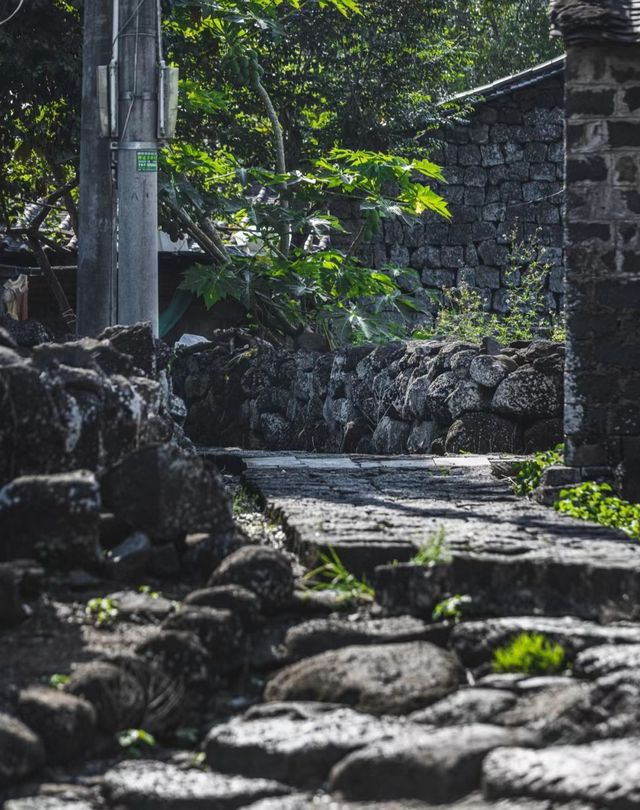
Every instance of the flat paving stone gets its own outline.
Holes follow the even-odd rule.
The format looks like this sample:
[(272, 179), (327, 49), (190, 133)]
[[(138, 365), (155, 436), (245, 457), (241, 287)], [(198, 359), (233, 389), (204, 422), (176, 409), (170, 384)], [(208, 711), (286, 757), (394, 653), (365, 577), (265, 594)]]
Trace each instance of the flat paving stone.
[(636, 810), (640, 805), (640, 761), (638, 754), (640, 737), (615, 740), (608, 740), (580, 746), (559, 746), (537, 751), (522, 748), (498, 749), (489, 754), (485, 761), (483, 771), (485, 793), (490, 797), (500, 798), (509, 797), (543, 799), (562, 802), (572, 800), (591, 802), (600, 807), (615, 810)]
[(349, 753), (381, 739), (391, 739), (406, 732), (406, 723), (386, 718), (378, 718), (339, 706), (306, 702), (257, 705), (244, 715), (213, 727), (206, 738), (205, 749), (209, 766), (218, 771), (243, 774), (248, 777), (268, 777), (301, 788), (319, 788), (327, 778), (333, 765)]
[(110, 805), (138, 810), (235, 810), (261, 798), (286, 795), (291, 789), (270, 779), (250, 779), (240, 776), (208, 772), (195, 769), (184, 770), (174, 765), (151, 760), (135, 760), (121, 763), (104, 775), (104, 789)]

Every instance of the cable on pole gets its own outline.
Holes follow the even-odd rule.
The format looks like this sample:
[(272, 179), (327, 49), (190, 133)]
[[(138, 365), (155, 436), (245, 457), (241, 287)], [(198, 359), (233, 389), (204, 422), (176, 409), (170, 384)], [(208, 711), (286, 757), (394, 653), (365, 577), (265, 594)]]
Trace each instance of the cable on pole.
[(24, 0), (19, 0), (17, 8), (7, 17), (3, 20), (0, 21), (0, 26), (1, 26), (7, 23), (16, 16), (16, 15), (20, 10), (24, 4)]

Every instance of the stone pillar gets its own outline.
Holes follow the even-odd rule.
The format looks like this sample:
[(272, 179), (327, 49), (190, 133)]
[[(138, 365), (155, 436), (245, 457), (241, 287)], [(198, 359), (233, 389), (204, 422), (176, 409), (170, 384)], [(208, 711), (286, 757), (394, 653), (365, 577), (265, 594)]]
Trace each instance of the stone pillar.
[(600, 43), (568, 43), (565, 82), (566, 126), (566, 221), (565, 234), (567, 341), (565, 392), (566, 465), (578, 469), (581, 480), (611, 476), (623, 496), (640, 502), (640, 44)]

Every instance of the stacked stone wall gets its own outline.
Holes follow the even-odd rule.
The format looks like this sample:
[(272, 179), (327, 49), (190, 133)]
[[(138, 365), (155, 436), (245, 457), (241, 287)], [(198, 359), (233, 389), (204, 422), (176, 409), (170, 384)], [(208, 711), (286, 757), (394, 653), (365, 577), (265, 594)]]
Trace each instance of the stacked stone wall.
[(458, 341), (412, 341), (350, 348), (331, 353), (285, 351), (247, 335), (237, 334), (180, 353), (173, 364), (173, 377), (177, 392), (185, 399), (188, 413), (184, 429), (197, 444), (214, 446), (239, 446), (252, 449), (393, 454), (443, 452), (517, 452), (547, 449), (562, 440), (563, 346), (545, 340), (500, 347), (491, 339), (480, 345)]
[[(540, 79), (535, 85), (505, 93), (477, 105), (466, 123), (456, 123), (440, 134), (444, 143), (433, 148), (431, 158), (443, 167), (447, 183), (437, 189), (450, 204), (452, 218), (450, 222), (428, 214), (416, 225), (408, 225), (398, 220), (385, 222), (383, 231), (361, 250), (361, 258), (372, 267), (380, 268), (387, 264), (412, 268), (419, 272), (424, 288), (437, 295), (423, 297), (428, 309), (434, 313), (439, 307), (438, 291), (464, 283), (481, 293), (486, 309), (501, 313), (507, 309), (509, 285), (518, 282), (518, 277), (509, 273), (511, 233), (519, 241), (536, 239), (543, 249), (543, 259), (551, 265), (547, 283), (546, 305), (549, 311), (556, 312), (563, 306), (563, 269), (562, 236), (564, 161), (563, 127), (564, 123), (563, 76), (559, 74)], [(346, 226), (352, 234), (358, 231), (358, 209), (355, 205)], [(336, 243), (348, 243), (348, 235)]]

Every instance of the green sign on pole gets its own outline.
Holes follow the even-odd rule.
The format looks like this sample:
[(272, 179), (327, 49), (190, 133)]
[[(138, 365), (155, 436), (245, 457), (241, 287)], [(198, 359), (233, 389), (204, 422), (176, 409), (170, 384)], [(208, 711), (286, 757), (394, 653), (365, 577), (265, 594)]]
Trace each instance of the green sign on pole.
[(155, 151), (137, 151), (137, 172), (157, 172), (158, 167), (157, 152)]

